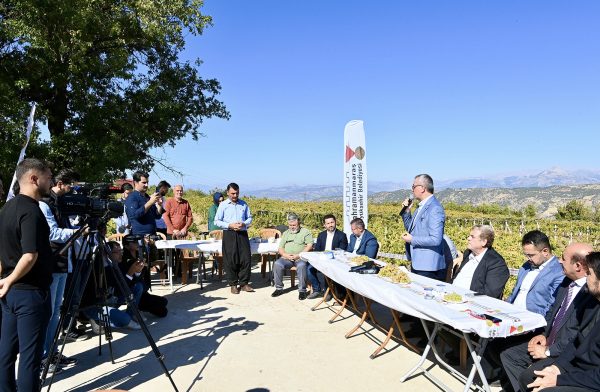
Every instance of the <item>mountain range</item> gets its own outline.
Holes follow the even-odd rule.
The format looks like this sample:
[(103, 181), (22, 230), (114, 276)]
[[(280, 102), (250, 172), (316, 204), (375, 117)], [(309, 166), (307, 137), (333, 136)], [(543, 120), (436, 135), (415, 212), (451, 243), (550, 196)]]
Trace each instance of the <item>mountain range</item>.
[[(450, 201), (462, 204), (498, 204), (516, 209), (520, 209), (530, 204), (535, 206), (540, 216), (544, 217), (553, 216), (556, 212), (556, 208), (572, 200), (579, 200), (590, 206), (600, 206), (600, 170), (567, 170), (556, 167), (533, 174), (496, 176), (456, 179), (436, 182), (436, 195), (442, 202)], [(309, 200), (342, 200), (342, 185), (289, 185), (262, 189), (244, 188), (243, 193), (249, 196), (298, 201)], [(407, 183), (368, 181), (369, 198), (373, 202), (389, 202), (400, 201), (408, 196), (411, 183)]]

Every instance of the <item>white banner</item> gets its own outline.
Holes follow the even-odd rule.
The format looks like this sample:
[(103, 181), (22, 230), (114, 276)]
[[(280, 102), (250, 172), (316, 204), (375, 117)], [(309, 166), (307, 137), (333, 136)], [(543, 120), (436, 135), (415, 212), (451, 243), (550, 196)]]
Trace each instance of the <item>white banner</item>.
[(343, 213), (344, 231), (348, 236), (351, 234), (350, 223), (354, 218), (362, 218), (366, 226), (368, 222), (367, 189), (367, 176), (366, 153), (365, 137), (363, 125), (363, 121), (359, 120), (352, 120), (346, 124), (344, 132), (344, 162)]
[[(33, 127), (36, 104), (34, 103), (31, 110), (28, 120), (26, 132), (26, 139), (19, 156), (18, 160), (17, 165), (24, 159), (27, 146), (29, 142)], [(16, 182), (16, 171), (14, 172), (12, 181), (9, 188), (7, 197), (7, 201), (14, 197), (13, 187)]]

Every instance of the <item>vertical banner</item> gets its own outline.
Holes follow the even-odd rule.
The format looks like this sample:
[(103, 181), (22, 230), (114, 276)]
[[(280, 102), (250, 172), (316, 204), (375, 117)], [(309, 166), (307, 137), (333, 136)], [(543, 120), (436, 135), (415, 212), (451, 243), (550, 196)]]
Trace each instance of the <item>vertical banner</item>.
[[(34, 103), (31, 110), (28, 120), (26, 131), (26, 137), (25, 142), (20, 153), (17, 163), (17, 165), (24, 159), (25, 155), (26, 149), (28, 145), (32, 131), (34, 122), (34, 117), (36, 108), (36, 104)], [(13, 198), (14, 196), (13, 188), (16, 181), (16, 168), (14, 173), (13, 178), (9, 188), (7, 197), (7, 201)]]
[(344, 132), (344, 162), (343, 213), (344, 231), (348, 236), (351, 234), (350, 223), (354, 218), (362, 218), (366, 226), (368, 222), (367, 189), (367, 176), (366, 153), (365, 137), (363, 125), (363, 121), (359, 120), (352, 120), (346, 124)]

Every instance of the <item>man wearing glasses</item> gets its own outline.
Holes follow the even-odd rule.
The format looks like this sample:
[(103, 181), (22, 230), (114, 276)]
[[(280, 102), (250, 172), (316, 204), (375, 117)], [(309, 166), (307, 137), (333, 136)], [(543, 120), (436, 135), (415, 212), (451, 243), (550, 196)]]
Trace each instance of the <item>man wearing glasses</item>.
[(412, 187), (414, 198), (420, 202), (417, 208), (411, 215), (410, 208), (411, 200), (407, 198), (403, 203), (404, 208), (401, 214), (406, 231), (402, 236), (405, 242), (407, 259), (411, 261), (411, 272), (434, 279), (444, 281), (446, 277), (446, 264), (444, 254), (443, 238), (445, 219), (445, 213), (442, 206), (433, 194), (434, 190), (433, 179), (427, 174), (419, 174), (414, 179)]

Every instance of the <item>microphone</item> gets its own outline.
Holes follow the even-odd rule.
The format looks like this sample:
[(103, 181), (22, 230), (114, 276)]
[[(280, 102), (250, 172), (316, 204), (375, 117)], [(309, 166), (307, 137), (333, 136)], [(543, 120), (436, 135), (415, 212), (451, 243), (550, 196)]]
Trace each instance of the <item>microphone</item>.
[(403, 205), (399, 213), (399, 215), (405, 214), (403, 213), (411, 206), (413, 201), (413, 197), (411, 196), (409, 196), (408, 201), (408, 205), (405, 206)]

